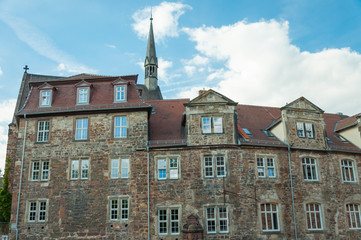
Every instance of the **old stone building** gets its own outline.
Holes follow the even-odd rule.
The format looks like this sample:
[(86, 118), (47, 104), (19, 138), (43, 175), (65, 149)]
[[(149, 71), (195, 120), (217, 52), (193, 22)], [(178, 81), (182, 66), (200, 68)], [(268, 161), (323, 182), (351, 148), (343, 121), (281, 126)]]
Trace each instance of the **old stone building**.
[(7, 156), (11, 158), (11, 188), (13, 196), (10, 239), (184, 239), (361, 239), (361, 115), (348, 116), (326, 113), (303, 96), (281, 108), (242, 105), (213, 90), (201, 90), (197, 98), (163, 100), (159, 86), (157, 72), (158, 64), (151, 24), (145, 62), (145, 85), (138, 84), (138, 76), (103, 76), (84, 74), (67, 77), (60, 77), (31, 74), (25, 71), (20, 89), (13, 122), (10, 126)]

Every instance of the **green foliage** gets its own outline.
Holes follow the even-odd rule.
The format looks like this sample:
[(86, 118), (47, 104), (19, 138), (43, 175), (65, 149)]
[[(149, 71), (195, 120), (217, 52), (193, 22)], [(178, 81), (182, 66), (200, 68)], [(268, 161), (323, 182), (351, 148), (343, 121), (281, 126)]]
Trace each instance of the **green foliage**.
[(3, 188), (0, 192), (0, 222), (10, 222), (11, 208), (11, 203), (12, 197), (9, 191), (8, 190), (9, 180), (10, 162), (10, 158), (7, 158), (6, 160), (6, 164), (3, 181)]

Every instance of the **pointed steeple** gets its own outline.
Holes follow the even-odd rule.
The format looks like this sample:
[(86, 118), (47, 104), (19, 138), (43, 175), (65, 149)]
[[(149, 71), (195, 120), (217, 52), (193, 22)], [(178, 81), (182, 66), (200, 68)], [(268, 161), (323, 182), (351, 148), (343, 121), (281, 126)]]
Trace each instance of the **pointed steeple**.
[(150, 22), (150, 27), (148, 39), (147, 49), (145, 61), (144, 65), (145, 69), (145, 85), (148, 89), (149, 90), (153, 90), (157, 89), (158, 85), (157, 72), (158, 65), (158, 61), (156, 55), (155, 43), (154, 38), (152, 21), (153, 19), (151, 15)]

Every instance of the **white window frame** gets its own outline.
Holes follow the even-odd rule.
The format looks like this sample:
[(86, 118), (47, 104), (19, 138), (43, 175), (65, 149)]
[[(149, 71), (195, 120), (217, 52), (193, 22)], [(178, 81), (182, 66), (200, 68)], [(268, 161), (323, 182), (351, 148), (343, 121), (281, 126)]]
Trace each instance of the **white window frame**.
[(36, 182), (39, 181), (48, 181), (50, 176), (50, 161), (48, 160), (38, 160), (34, 161), (31, 161), (31, 167), (30, 181)]
[(130, 168), (130, 162), (129, 158), (112, 158), (110, 161), (110, 170), (111, 168), (110, 174), (110, 178), (113, 179), (120, 179), (118, 178), (127, 179), (129, 178)]
[(215, 133), (222, 134), (223, 132), (223, 117), (221, 116), (217, 116), (213, 117), (203, 117), (201, 118), (202, 134), (210, 134)]
[(360, 204), (358, 203), (350, 203), (346, 204), (346, 215), (348, 226), (349, 229), (356, 230), (361, 229), (361, 211)]
[[(225, 156), (226, 155), (204, 155), (203, 158), (203, 169), (204, 177), (207, 178), (213, 178), (215, 177), (220, 178), (227, 177), (227, 160)], [(222, 159), (222, 164), (217, 160)], [(221, 173), (222, 171), (223, 168), (223, 173)], [(211, 172), (211, 176), (210, 174)]]
[(125, 84), (123, 85), (115, 85), (114, 88), (114, 102), (123, 102), (127, 101), (127, 88)]
[[(164, 236), (167, 235), (179, 235), (180, 233), (181, 219), (181, 212), (180, 207), (176, 207), (170, 206), (172, 207), (161, 207), (157, 210), (158, 228), (158, 235)], [(166, 230), (161, 232), (161, 224), (163, 225), (162, 228)], [(173, 214), (176, 213), (173, 211), (177, 211), (177, 214)], [(162, 214), (160, 213), (166, 213), (164, 214), (160, 215)]]
[[(272, 203), (262, 203), (264, 204), (260, 204), (261, 220), (262, 232), (279, 232), (280, 230), (280, 224), (279, 217), (278, 204)], [(271, 226), (268, 226), (268, 216), (271, 215)], [(267, 205), (271, 206), (270, 207), (270, 210), (267, 210)], [(263, 218), (266, 225), (264, 227), (263, 222)], [(275, 227), (275, 223), (277, 223), (277, 228)], [(264, 210), (262, 210), (262, 206), (264, 206)], [(275, 206), (275, 210), (274, 211), (273, 206)]]
[(88, 159), (74, 159), (70, 161), (70, 180), (85, 180), (89, 179), (90, 175), (90, 160)]
[[(108, 199), (109, 199), (108, 204), (109, 202), (109, 215), (108, 219), (112, 222), (117, 221), (127, 221), (129, 220), (130, 208), (130, 200), (128, 196), (109, 196)], [(116, 215), (116, 217), (113, 216)]]
[[(88, 138), (88, 131), (89, 119), (87, 118), (77, 118), (76, 121), (75, 139), (76, 140), (87, 140)], [(79, 131), (79, 135), (78, 133)]]
[(302, 122), (298, 122), (296, 123), (297, 129), (297, 136), (303, 138), (307, 135), (305, 135), (304, 123)]
[[(45, 222), (47, 221), (49, 204), (47, 199), (39, 199), (35, 200), (28, 200), (27, 203), (27, 222), (31, 223), (40, 222)], [(45, 210), (44, 208), (45, 206)]]
[(313, 124), (311, 123), (297, 122), (296, 125), (297, 132), (297, 136), (301, 138), (307, 138), (314, 139), (314, 131)]
[(318, 173), (317, 160), (314, 158), (309, 157), (306, 157), (302, 158), (302, 163), (303, 177), (305, 181), (319, 181)]
[[(276, 178), (276, 165), (275, 158), (273, 157), (257, 157), (256, 161), (257, 167), (257, 172), (258, 178)], [(270, 171), (274, 172), (273, 173), (273, 175), (270, 175)], [(272, 167), (270, 164), (268, 163), (272, 163)]]
[(313, 124), (311, 123), (305, 123), (305, 129), (306, 137), (309, 138), (314, 138), (314, 133)]
[(127, 116), (115, 116), (114, 119), (114, 138), (126, 138), (127, 136)]
[(229, 233), (229, 211), (227, 206), (208, 206), (205, 208), (205, 212), (206, 230), (207, 234), (212, 234), (221, 233), (219, 234)]
[(180, 157), (174, 156), (157, 156), (156, 159), (157, 166), (156, 177), (159, 180), (165, 180), (169, 179), (172, 180), (176, 180), (180, 178)]
[(355, 163), (355, 161), (348, 159), (344, 159), (342, 160), (341, 161), (341, 172), (342, 178), (344, 183), (355, 183), (357, 182), (357, 178), (356, 174), (357, 174)]
[(49, 140), (50, 120), (40, 120), (38, 121), (37, 136), (37, 142), (48, 142)]
[(42, 107), (51, 107), (52, 99), (52, 90), (40, 90), (39, 106)]
[(307, 225), (309, 231), (314, 231), (323, 230), (322, 210), (322, 208), (321, 204), (315, 203), (307, 203), (305, 206), (306, 211)]
[(78, 87), (77, 90), (77, 104), (80, 105), (84, 105), (89, 104), (90, 87)]

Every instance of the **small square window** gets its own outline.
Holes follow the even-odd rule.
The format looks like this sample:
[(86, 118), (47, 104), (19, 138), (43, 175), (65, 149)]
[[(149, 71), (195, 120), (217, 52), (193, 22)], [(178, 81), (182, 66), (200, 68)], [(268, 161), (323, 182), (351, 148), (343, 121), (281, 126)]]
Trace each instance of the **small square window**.
[(206, 225), (207, 232), (208, 234), (221, 233), (227, 233), (229, 232), (228, 227), (229, 223), (228, 222), (228, 211), (227, 207), (207, 207), (206, 210)]
[(276, 177), (275, 168), (275, 162), (274, 158), (270, 157), (258, 157), (257, 160), (257, 169), (258, 177), (261, 178), (266, 178), (266, 177), (270, 178), (274, 178)]
[(296, 125), (297, 129), (297, 133), (298, 137), (303, 138), (307, 137), (308, 138), (314, 138), (314, 130), (313, 125), (314, 124), (310, 123), (297, 122)]
[(47, 213), (48, 209), (47, 205), (47, 200), (32, 200), (28, 202), (28, 222), (45, 222), (47, 219)]
[(218, 133), (223, 133), (223, 118), (221, 117), (202, 117), (202, 132), (203, 134)]
[(71, 163), (70, 179), (72, 180), (76, 180), (80, 179), (84, 180), (89, 178), (89, 160), (84, 160), (84, 159), (82, 160), (72, 160)]
[(129, 218), (129, 201), (128, 197), (122, 197), (110, 196), (109, 199), (109, 220), (111, 221), (128, 220)]
[(226, 165), (226, 161), (225, 157), (221, 155), (222, 156), (206, 156), (203, 158), (204, 166), (204, 177), (209, 178), (216, 176), (217, 177), (226, 177), (227, 173)]
[(129, 163), (129, 159), (127, 158), (124, 158), (120, 159), (111, 159), (111, 178), (114, 179), (118, 179), (120, 175), (120, 178), (124, 178), (124, 179), (128, 178), (129, 174), (129, 168), (130, 170)]
[(177, 157), (164, 157), (166, 158), (159, 159), (157, 160), (158, 168), (158, 178), (159, 180), (172, 179), (178, 179), (179, 177), (179, 161)]
[(48, 181), (49, 179), (49, 177), (50, 165), (48, 160), (44, 160), (46, 161), (32, 161), (31, 164), (31, 181)]

